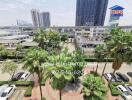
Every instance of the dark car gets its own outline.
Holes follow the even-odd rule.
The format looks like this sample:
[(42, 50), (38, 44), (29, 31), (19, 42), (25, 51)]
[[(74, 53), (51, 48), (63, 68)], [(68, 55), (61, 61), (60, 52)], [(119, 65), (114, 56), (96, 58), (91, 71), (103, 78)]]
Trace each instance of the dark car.
[(0, 61), (4, 61), (4, 59), (0, 57)]
[(12, 79), (12, 81), (18, 81), (24, 73), (25, 72), (20, 72), (16, 74), (15, 74)]
[(122, 82), (123, 81), (121, 77), (116, 74), (114, 74), (114, 79), (115, 77), (116, 82)]
[(127, 72), (127, 75), (132, 78), (132, 72)]
[(115, 73), (125, 82), (129, 82), (129, 79), (126, 75), (119, 72)]

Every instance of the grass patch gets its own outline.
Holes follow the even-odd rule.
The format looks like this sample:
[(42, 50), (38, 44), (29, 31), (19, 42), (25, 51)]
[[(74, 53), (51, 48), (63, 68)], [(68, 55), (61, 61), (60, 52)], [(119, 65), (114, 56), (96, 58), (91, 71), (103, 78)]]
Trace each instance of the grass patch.
[(41, 85), (41, 86), (45, 86), (45, 81), (42, 80)]
[(94, 71), (90, 71), (90, 74), (92, 74), (96, 77), (100, 77), (100, 75)]
[(31, 86), (29, 86), (26, 90), (24, 94), (25, 97), (31, 97), (32, 95), (32, 91), (33, 87)]
[(115, 87), (118, 85), (110, 84), (109, 87), (111, 91), (112, 96), (117, 96), (121, 94), (119, 90), (118, 92), (118, 89)]
[(17, 86), (25, 86), (23, 87), (33, 86), (34, 84), (34, 82), (32, 81), (0, 81), (0, 86), (4, 84), (15, 84)]
[(17, 86), (25, 86), (26, 87), (35, 85), (34, 84), (34, 82), (32, 81), (16, 81), (13, 83)]
[(46, 98), (44, 97), (42, 97), (42, 100), (46, 100)]

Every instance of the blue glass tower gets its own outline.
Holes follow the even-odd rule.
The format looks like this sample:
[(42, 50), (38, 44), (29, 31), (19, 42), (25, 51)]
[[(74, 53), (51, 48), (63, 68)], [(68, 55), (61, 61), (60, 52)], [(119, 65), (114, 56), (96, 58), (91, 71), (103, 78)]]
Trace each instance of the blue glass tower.
[(77, 0), (76, 11), (76, 26), (103, 26), (104, 24), (106, 13), (108, 2), (108, 0)]

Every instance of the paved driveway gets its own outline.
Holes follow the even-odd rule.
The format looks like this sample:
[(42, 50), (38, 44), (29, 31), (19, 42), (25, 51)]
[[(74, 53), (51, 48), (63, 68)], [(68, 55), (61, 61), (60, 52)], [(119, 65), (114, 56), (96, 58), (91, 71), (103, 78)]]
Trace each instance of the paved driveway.
[(7, 73), (2, 73), (1, 71), (1, 67), (2, 65), (0, 63), (0, 81), (6, 81), (10, 79), (12, 77)]
[[(132, 78), (127, 75), (127, 72), (132, 72), (132, 64), (130, 65), (129, 65), (125, 63), (124, 63), (120, 69), (120, 70), (116, 71), (119, 72), (120, 72), (128, 76), (130, 80), (130, 82), (132, 82)], [(113, 72), (112, 65), (112, 63), (108, 63), (106, 68), (105, 73), (109, 73)], [(98, 73), (100, 73), (101, 74), (103, 70), (103, 68), (105, 64), (106, 63), (99, 63)], [(97, 63), (96, 62), (94, 63), (88, 63), (88, 67), (89, 65), (95, 67), (94, 70), (96, 67)]]
[(15, 92), (13, 94), (9, 100), (23, 100), (25, 91), (27, 90), (23, 88), (17, 88)]

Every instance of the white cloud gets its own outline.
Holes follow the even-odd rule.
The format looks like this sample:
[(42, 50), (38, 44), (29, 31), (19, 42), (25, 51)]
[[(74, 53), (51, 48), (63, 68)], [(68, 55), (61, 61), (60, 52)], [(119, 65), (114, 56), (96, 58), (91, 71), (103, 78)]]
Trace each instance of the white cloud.
[(8, 11), (10, 9), (4, 8), (0, 8), (0, 11)]

